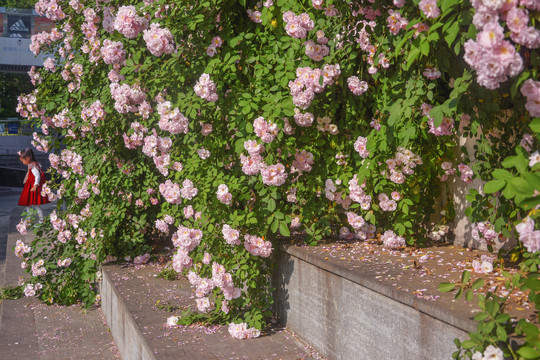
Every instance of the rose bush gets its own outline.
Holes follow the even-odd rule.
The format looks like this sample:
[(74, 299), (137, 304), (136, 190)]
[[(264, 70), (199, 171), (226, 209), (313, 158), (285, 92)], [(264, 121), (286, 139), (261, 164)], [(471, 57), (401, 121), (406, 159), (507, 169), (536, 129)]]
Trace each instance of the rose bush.
[[(539, 203), (537, 152), (539, 89), (537, 79), (539, 35), (533, 15), (538, 10), (535, 2), (442, 0), (402, 1), (373, 0), (364, 2), (279, 0), (260, 3), (245, 0), (153, 1), (124, 1), (40, 0), (35, 9), (57, 22), (53, 32), (34, 35), (31, 50), (51, 54), (45, 68), (30, 71), (36, 91), (20, 97), (18, 113), (41, 124), (43, 135), (36, 134), (36, 144), (49, 150), (53, 176), (58, 185), (44, 190), (51, 198), (58, 197), (59, 205), (31, 245), (18, 252), (32, 273), (27, 293), (49, 301), (94, 303), (99, 265), (113, 258), (135, 257), (150, 251), (155, 240), (171, 239), (175, 249), (172, 266), (196, 287), (198, 313), (187, 314), (183, 319), (241, 323), (230, 331), (237, 338), (254, 336), (264, 325), (272, 302), (270, 281), (272, 251), (294, 231), (302, 234), (308, 244), (333, 234), (361, 240), (379, 238), (386, 247), (421, 246), (428, 237), (439, 240), (447, 234), (454, 215), (450, 183), (477, 179), (488, 181), (483, 195), (472, 191), (469, 215), (474, 222), (488, 222), (493, 227), (483, 232), (484, 240), (515, 235), (514, 225)], [(459, 146), (458, 138), (476, 138), (474, 155)], [(444, 214), (433, 227), (436, 199), (444, 200)], [(488, 342), (478, 341), (474, 350), (482, 351)]]

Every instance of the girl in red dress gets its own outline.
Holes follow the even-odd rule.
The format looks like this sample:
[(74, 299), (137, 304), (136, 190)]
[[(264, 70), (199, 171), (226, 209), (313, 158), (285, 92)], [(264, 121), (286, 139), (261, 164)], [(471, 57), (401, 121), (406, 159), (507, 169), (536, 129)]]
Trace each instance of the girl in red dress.
[(18, 203), (18, 205), (27, 207), (26, 210), (33, 209), (37, 212), (40, 222), (43, 221), (44, 215), (39, 205), (41, 205), (49, 203), (48, 197), (41, 195), (42, 187), (46, 180), (44, 172), (36, 161), (33, 152), (31, 148), (28, 148), (22, 151), (19, 151), (19, 159), (23, 164), (28, 166), (28, 171), (24, 180), (24, 187)]

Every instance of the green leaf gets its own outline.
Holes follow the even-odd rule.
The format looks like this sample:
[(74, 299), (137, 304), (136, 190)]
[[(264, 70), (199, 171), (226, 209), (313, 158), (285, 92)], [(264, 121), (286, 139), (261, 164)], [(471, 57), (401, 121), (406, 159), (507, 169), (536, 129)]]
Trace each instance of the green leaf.
[(503, 313), (498, 315), (495, 320), (498, 323), (504, 323), (510, 320), (510, 315), (506, 313)]
[(534, 118), (529, 125), (529, 126), (536, 134), (540, 133), (540, 118)]
[(535, 189), (533, 188), (529, 182), (524, 179), (519, 177), (512, 178), (509, 182), (513, 187), (517, 193), (528, 197), (532, 195), (533, 194)]
[(537, 206), (540, 205), (540, 196), (537, 196), (533, 197), (529, 197), (520, 202), (519, 205), (525, 210), (529, 211), (533, 209)]
[(280, 234), (286, 237), (288, 237), (290, 236), (290, 232), (288, 227), (286, 223), (285, 222), (281, 222), (279, 226), (279, 228)]
[(484, 313), (480, 313), (474, 316), (474, 320), (478, 322), (485, 320), (488, 316), (488, 314)]
[(388, 124), (391, 126), (395, 124), (398, 119), (400, 119), (403, 110), (400, 102), (395, 102), (390, 108), (390, 115), (388, 119)]
[(452, 44), (456, 38), (459, 32), (459, 28), (460, 28), (458, 21), (455, 21), (447, 30), (445, 35), (444, 38), (446, 42), (451, 49), (452, 45)]
[(524, 158), (520, 156), (509, 156), (502, 161), (502, 166), (505, 168), (510, 168), (514, 167), (519, 170), (517, 171), (522, 171), (528, 167), (528, 161)]
[(274, 211), (276, 208), (276, 201), (272, 198), (271, 198), (268, 203), (267, 209), (271, 212), (275, 212)]
[(464, 271), (463, 271), (461, 279), (462, 284), (465, 284), (469, 281), (470, 277), (471, 276), (470, 271), (466, 270)]
[(407, 58), (407, 62), (406, 69), (407, 71), (413, 63), (418, 57), (420, 54), (420, 49), (418, 48), (411, 48), (411, 49)]
[(524, 346), (517, 350), (517, 354), (518, 354), (524, 358), (527, 359), (535, 359), (539, 357), (540, 357), (540, 353), (533, 348), (529, 346)]
[(428, 56), (430, 48), (429, 43), (430, 42), (424, 41), (420, 43), (420, 49), (421, 53), (425, 56)]
[(473, 284), (471, 288), (471, 289), (476, 290), (480, 288), (484, 285), (484, 280), (482, 279), (477, 279)]
[(453, 290), (456, 286), (456, 284), (454, 283), (440, 283), (438, 286), (438, 290), (442, 292), (449, 292)]
[(495, 326), (495, 322), (493, 321), (489, 321), (482, 324), (484, 325), (483, 332), (486, 334), (490, 334), (493, 330)]
[(461, 347), (465, 349), (470, 349), (476, 346), (476, 342), (475, 342), (472, 340), (466, 340), (461, 343)]
[(492, 175), (495, 179), (504, 180), (509, 180), (513, 178), (514, 176), (509, 171), (502, 169), (495, 169), (494, 171), (493, 169)]
[(444, 0), (440, 2), (441, 10), (444, 13), (446, 13), (448, 9), (456, 5), (456, 1), (454, 0)]
[(440, 126), (443, 120), (443, 111), (441, 106), (435, 106), (437, 107), (432, 108), (430, 112), (430, 115), (433, 119), (434, 126), (436, 127)]
[(506, 185), (506, 181), (504, 180), (494, 180), (487, 182), (484, 186), (484, 191), (487, 195), (488, 194), (494, 193), (500, 190)]
[(251, 111), (252, 110), (250, 105), (249, 104), (247, 105), (242, 109), (242, 113), (245, 115), (249, 114)]
[(279, 223), (280, 224), (278, 219), (274, 219), (274, 220), (271, 225), (270, 230), (271, 228), (272, 233), (276, 233), (279, 227)]

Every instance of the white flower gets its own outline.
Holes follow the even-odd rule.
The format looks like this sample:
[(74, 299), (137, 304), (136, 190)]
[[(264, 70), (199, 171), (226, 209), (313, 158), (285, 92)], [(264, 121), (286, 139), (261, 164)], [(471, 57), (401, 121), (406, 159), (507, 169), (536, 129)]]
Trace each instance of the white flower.
[(504, 355), (501, 349), (498, 348), (492, 345), (489, 345), (484, 352), (484, 360), (504, 360)]
[(477, 352), (474, 353), (472, 357), (472, 360), (483, 360), (483, 355), (482, 353), (477, 351)]
[(484, 261), (481, 266), (482, 272), (486, 274), (491, 273), (493, 270), (493, 266), (491, 262), (485, 261)]
[(536, 164), (540, 162), (540, 155), (539, 151), (535, 151), (534, 153), (530, 155), (529, 160), (529, 165), (531, 168)]
[(179, 319), (178, 316), (172, 316), (167, 318), (167, 326), (172, 327), (176, 327)]

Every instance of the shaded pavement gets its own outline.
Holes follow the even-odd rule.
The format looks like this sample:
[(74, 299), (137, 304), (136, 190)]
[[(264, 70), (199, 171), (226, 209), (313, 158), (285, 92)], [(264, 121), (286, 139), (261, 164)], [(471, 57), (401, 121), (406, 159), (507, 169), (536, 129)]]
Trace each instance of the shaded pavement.
[[(94, 308), (86, 310), (78, 306), (48, 306), (37, 299), (27, 297), (16, 300), (3, 300), (0, 304), (0, 359), (26, 360), (99, 359), (120, 359), (119, 355), (100, 309)], [(20, 239), (29, 244), (34, 236), (30, 233), (23, 236), (17, 232), (15, 227), (20, 220), (21, 214), (24, 208), (17, 205), (21, 189), (0, 188), (0, 286), (15, 286), (25, 274), (20, 265), (21, 261), (13, 254), (13, 248), (17, 240)], [(55, 208), (55, 204), (48, 204), (41, 207), (47, 215)]]

